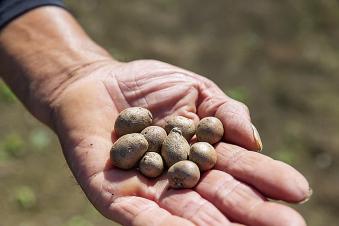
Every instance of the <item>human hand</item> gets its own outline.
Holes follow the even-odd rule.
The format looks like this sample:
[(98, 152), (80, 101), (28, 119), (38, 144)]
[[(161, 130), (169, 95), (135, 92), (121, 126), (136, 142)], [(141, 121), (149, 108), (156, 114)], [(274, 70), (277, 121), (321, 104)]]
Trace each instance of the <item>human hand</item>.
[[(254, 226), (305, 225), (304, 221), (299, 214), (287, 206), (268, 201), (267, 198), (295, 202), (303, 201), (310, 196), (309, 185), (303, 176), (290, 166), (256, 152), (246, 150), (259, 150), (261, 145), (252, 126), (247, 108), (242, 104), (229, 98), (212, 82), (191, 72), (158, 61), (144, 60), (127, 63), (118, 63), (108, 60), (88, 65), (85, 70), (78, 70), (56, 90), (58, 94), (52, 103), (54, 128), (60, 140), (67, 161), (76, 179), (93, 205), (105, 216), (124, 225), (237, 225), (241, 224)], [(117, 139), (113, 131), (115, 119), (120, 111), (130, 106), (139, 106), (147, 108), (152, 112), (155, 124), (162, 125), (167, 116), (180, 115), (193, 119), (196, 123), (201, 117), (216, 116), (223, 122), (225, 130), (224, 141), (215, 146), (219, 156), (215, 168), (203, 174), (199, 183), (194, 189), (172, 190), (167, 187), (166, 175), (154, 180), (145, 178), (135, 170), (126, 171), (111, 167), (109, 153), (113, 142)]]
[[(247, 109), (241, 104), (227, 97), (210, 81), (191, 72), (157, 61), (136, 61), (128, 63), (115, 63), (106, 51), (92, 41), (68, 12), (60, 8), (46, 6), (32, 10), (10, 23), (0, 34), (0, 57), (2, 64), (0, 74), (31, 113), (41, 121), (53, 128), (58, 135), (67, 161), (75, 177), (91, 202), (105, 216), (126, 225), (235, 225), (239, 223), (253, 226), (258, 225), (305, 225), (303, 219), (294, 211), (284, 205), (268, 202), (267, 198), (296, 202), (306, 199), (309, 195), (309, 187), (307, 181), (296, 171), (287, 165), (246, 149), (255, 150), (260, 148), (260, 140), (256, 139)], [(112, 167), (109, 158), (109, 151), (116, 138), (112, 132), (115, 119), (121, 110), (131, 106), (144, 106), (152, 111), (156, 124), (162, 124), (167, 116), (178, 114), (191, 118), (197, 122), (198, 118), (214, 115), (222, 120), (225, 128), (224, 143), (217, 144), (218, 160), (215, 169), (203, 174), (199, 184), (193, 189), (177, 190), (167, 189), (166, 176), (153, 180), (145, 178), (136, 171), (124, 171)]]

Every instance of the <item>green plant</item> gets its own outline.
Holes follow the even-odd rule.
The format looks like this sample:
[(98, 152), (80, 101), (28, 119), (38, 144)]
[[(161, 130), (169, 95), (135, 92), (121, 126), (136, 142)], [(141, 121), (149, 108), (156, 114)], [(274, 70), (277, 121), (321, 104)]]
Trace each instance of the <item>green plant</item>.
[(0, 141), (0, 160), (5, 160), (9, 158), (15, 158), (19, 157), (23, 155), (25, 151), (24, 146), (24, 142), (22, 138), (18, 134), (14, 133), (10, 133), (10, 134), (6, 136), (3, 140)]
[(15, 198), (17, 202), (20, 206), (21, 207), (25, 209), (29, 209), (35, 206), (37, 201), (36, 198), (36, 196), (34, 192), (30, 187), (26, 186), (22, 186), (18, 188), (17, 189), (15, 193)]

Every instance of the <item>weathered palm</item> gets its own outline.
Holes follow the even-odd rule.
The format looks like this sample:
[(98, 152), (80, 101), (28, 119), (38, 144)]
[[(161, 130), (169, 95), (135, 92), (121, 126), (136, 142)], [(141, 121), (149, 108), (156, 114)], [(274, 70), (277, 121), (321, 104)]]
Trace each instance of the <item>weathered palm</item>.
[[(257, 153), (243, 149), (258, 149), (258, 143), (255, 139), (247, 110), (243, 105), (225, 96), (216, 85), (205, 78), (188, 71), (157, 61), (146, 60), (117, 64), (103, 62), (92, 65), (90, 73), (78, 74), (70, 80), (54, 103), (55, 109), (54, 116), (56, 129), (68, 163), (75, 177), (94, 206), (105, 216), (126, 225), (237, 225), (229, 221), (250, 225), (304, 225), (302, 218), (290, 208), (266, 201), (266, 197), (294, 202), (302, 201), (308, 196), (309, 190), (307, 181), (293, 168)], [(109, 149), (116, 138), (113, 131), (115, 119), (120, 111), (131, 106), (142, 106), (151, 110), (156, 124), (163, 124), (165, 118), (172, 115), (182, 115), (197, 120), (202, 117), (215, 115), (222, 120), (225, 128), (225, 141), (236, 145), (221, 143), (217, 145), (218, 161), (216, 168), (203, 175), (198, 185), (193, 189), (175, 190), (167, 188), (166, 175), (156, 180), (150, 180), (140, 175), (136, 170), (124, 171), (112, 167), (109, 160)]]

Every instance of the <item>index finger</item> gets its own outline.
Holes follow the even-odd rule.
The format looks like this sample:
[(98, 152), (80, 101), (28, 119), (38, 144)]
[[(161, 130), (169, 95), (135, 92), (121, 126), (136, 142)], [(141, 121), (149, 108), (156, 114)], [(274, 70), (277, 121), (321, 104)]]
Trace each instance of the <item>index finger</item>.
[(198, 114), (201, 118), (209, 116), (214, 116), (220, 119), (223, 124), (224, 128), (224, 137), (225, 141), (241, 146), (249, 150), (257, 151), (261, 151), (262, 147), (262, 143), (259, 134), (257, 130), (251, 122), (249, 111), (246, 105), (227, 96), (224, 93), (216, 84), (209, 80), (205, 78), (201, 77), (200, 95), (198, 107)]

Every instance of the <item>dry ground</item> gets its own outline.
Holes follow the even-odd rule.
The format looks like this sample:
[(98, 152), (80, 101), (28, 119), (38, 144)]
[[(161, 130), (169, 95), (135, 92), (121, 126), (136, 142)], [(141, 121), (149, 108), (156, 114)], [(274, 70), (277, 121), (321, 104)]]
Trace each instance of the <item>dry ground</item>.
[[(339, 1), (294, 0), (276, 1), (261, 0), (253, 1), (218, 0), (214, 1), (172, 0), (132, 1), (116, 0), (112, 1), (88, 0), (79, 1), (69, 0), (66, 4), (93, 38), (120, 60), (130, 60), (142, 58), (153, 58), (169, 62), (205, 75), (218, 83), (226, 93), (246, 103), (251, 109), (254, 122), (261, 134), (265, 147), (263, 153), (289, 163), (304, 173), (310, 181), (314, 191), (313, 197), (307, 204), (296, 206), (304, 216), (310, 226), (324, 225), (335, 226), (339, 209), (339, 138), (339, 74)], [(60, 148), (54, 135), (30, 116), (2, 84), (0, 88), (0, 220), (0, 226), (14, 225), (25, 226), (74, 226), (113, 225), (109, 221), (100, 216), (87, 201), (72, 177), (63, 159)]]

